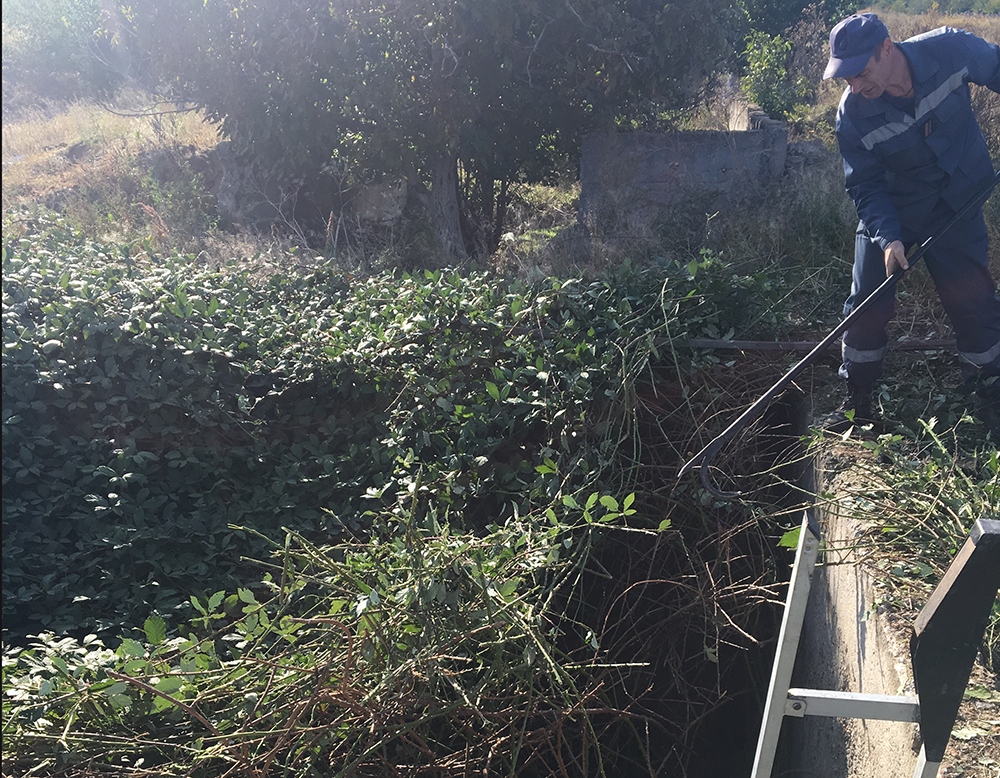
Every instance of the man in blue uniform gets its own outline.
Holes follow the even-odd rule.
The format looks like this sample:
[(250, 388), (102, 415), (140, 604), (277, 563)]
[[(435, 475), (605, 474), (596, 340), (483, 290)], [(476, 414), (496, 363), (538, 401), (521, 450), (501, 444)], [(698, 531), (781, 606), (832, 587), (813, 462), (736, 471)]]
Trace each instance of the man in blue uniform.
[[(855, 14), (834, 26), (830, 36), (830, 58), (823, 78), (842, 77), (848, 82), (837, 113), (836, 136), (843, 157), (847, 192), (855, 203), (859, 217), (851, 294), (844, 307), (846, 316), (897, 268), (909, 269), (906, 251), (935, 233), (990, 181), (993, 169), (985, 140), (970, 105), (970, 81), (1000, 93), (1000, 47), (964, 31), (944, 27), (902, 42), (894, 42), (882, 21), (874, 13)], [(988, 266), (987, 233), (981, 206), (946, 232), (924, 258), (955, 332), (965, 379), (976, 387), (977, 408), (997, 438), (1000, 434), (1000, 302)], [(894, 294), (890, 291), (857, 320), (843, 336), (841, 377), (847, 379), (848, 395), (840, 413), (854, 410), (853, 421), (871, 420), (873, 389), (880, 375), (887, 341), (886, 327), (894, 311)]]

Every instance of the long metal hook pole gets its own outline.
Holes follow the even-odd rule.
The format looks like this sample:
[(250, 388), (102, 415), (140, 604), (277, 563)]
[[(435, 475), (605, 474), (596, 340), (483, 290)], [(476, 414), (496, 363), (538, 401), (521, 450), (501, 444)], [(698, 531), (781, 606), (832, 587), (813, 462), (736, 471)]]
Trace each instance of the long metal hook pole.
[[(679, 480), (696, 467), (700, 468), (701, 481), (709, 492), (723, 500), (739, 496), (740, 492), (726, 492), (716, 487), (709, 474), (709, 465), (719, 451), (741, 431), (759, 418), (773, 398), (786, 387), (811, 364), (866, 311), (877, 301), (880, 296), (903, 276), (905, 271), (898, 268), (883, 282), (817, 345), (806, 356), (790, 369), (769, 389), (730, 424), (727, 428), (684, 464), (678, 473)], [(1000, 179), (1000, 171), (997, 171), (991, 180), (952, 217), (939, 231), (927, 238), (909, 258), (911, 268), (935, 243), (957, 223), (967, 216), (971, 210), (985, 202)]]

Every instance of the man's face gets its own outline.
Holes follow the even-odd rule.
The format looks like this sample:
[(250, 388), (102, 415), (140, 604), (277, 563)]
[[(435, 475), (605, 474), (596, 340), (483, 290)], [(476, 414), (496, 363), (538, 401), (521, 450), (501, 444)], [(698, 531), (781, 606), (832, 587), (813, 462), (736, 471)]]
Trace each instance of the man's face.
[(889, 70), (889, 57), (883, 49), (880, 53), (880, 59), (876, 60), (873, 54), (866, 66), (858, 75), (845, 79), (850, 87), (853, 94), (859, 94), (867, 99), (873, 100), (882, 95), (888, 82)]

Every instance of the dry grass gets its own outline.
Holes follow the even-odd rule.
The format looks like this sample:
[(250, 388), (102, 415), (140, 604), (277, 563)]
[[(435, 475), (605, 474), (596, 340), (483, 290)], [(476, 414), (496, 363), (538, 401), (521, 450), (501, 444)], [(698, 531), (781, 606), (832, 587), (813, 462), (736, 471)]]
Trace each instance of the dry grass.
[(902, 40), (924, 32), (944, 26), (967, 30), (991, 42), (1000, 44), (1000, 18), (984, 14), (951, 14), (934, 11), (920, 15), (912, 15), (876, 9), (868, 9), (875, 11), (886, 24), (894, 40)]
[[(4, 215), (14, 223), (31, 218), (38, 208), (56, 211), (66, 218), (68, 223), (99, 240), (150, 250), (197, 254), (211, 251), (214, 263), (226, 261), (231, 255), (214, 255), (216, 250), (231, 248), (232, 240), (220, 240), (214, 227), (216, 206), (204, 175), (199, 175), (189, 162), (201, 154), (203, 167), (210, 166), (204, 153), (215, 147), (219, 140), (215, 127), (194, 111), (142, 114), (142, 110), (116, 112), (92, 103), (73, 103), (62, 113), (27, 115), (3, 125), (3, 163), (2, 206)], [(254, 245), (249, 255), (261, 254), (262, 248)]]
[(95, 176), (119, 174), (139, 153), (172, 144), (193, 146), (198, 149), (212, 148), (218, 141), (216, 129), (195, 112), (148, 116), (128, 116), (115, 113), (94, 104), (75, 103), (66, 112), (50, 117), (39, 115), (3, 125), (2, 134), (3, 164), (3, 208), (5, 212), (18, 205), (44, 197), (48, 194), (93, 181)]
[[(215, 268), (236, 260), (265, 274), (295, 266), (312, 267), (315, 258), (298, 244), (294, 235), (243, 230), (232, 232), (219, 229), (215, 189), (222, 171), (216, 156), (210, 153), (220, 141), (216, 128), (194, 111), (142, 114), (142, 110), (116, 112), (94, 104), (80, 102), (69, 106), (64, 112), (49, 115), (41, 111), (3, 124), (3, 164), (2, 205), (8, 231), (31, 223), (38, 208), (58, 212), (71, 225), (100, 241), (130, 247), (134, 255), (152, 252), (196, 255), (200, 263)], [(129, 98), (135, 105), (141, 105), (142, 95)]]

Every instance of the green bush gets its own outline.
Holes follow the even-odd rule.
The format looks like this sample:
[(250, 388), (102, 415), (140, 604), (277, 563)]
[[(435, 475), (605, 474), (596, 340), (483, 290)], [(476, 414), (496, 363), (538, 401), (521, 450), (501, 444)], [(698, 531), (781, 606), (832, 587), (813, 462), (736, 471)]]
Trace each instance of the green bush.
[(465, 766), (506, 772), (534, 764), (520, 775), (547, 775), (545, 765), (557, 762), (562, 745), (544, 737), (553, 716), (562, 721), (563, 737), (579, 758), (601, 764), (591, 716), (570, 714), (580, 699), (601, 699), (592, 661), (600, 648), (592, 632), (540, 618), (536, 607), (564, 589), (568, 576), (581, 572), (598, 527), (582, 518), (616, 516), (595, 493), (592, 509), (561, 508), (559, 516), (525, 516), (477, 535), (449, 531), (432, 517), (386, 517), (402, 531), (380, 543), (315, 546), (292, 534), (263, 585), (194, 598), (194, 630), (184, 637), (169, 637), (164, 621), (155, 615), (112, 652), (93, 636), (80, 641), (45, 634), (4, 657), (5, 767), (26, 770), (48, 760), (52, 766), (86, 763), (108, 769), (142, 766), (149, 775), (166, 775), (182, 767), (197, 776), (218, 775), (234, 764), (247, 772), (265, 765), (284, 768), (284, 775), (389, 774), (408, 765), (441, 766), (460, 754)]
[(763, 32), (755, 31), (746, 37), (743, 55), (746, 61), (745, 71), (742, 77), (742, 87), (749, 100), (757, 105), (772, 118), (790, 118), (798, 107), (807, 102), (812, 94), (806, 77), (789, 75), (787, 66), (793, 46), (780, 35), (771, 36)]
[[(790, 268), (739, 266), (712, 252), (642, 270), (624, 266), (600, 281), (548, 279), (531, 284), (491, 274), (432, 272), (355, 277), (323, 262), (300, 274), (256, 276), (235, 265), (209, 273), (191, 258), (92, 242), (57, 222), (23, 216), (6, 224), (3, 260), (3, 417), (4, 761), (26, 772), (140, 768), (152, 775), (215, 775), (223, 765), (280, 765), (288, 775), (385, 773), (399, 765), (444, 769), (455, 762), (548, 776), (568, 753), (587, 760), (596, 776), (659, 761), (686, 770), (700, 741), (676, 735), (699, 732), (750, 659), (771, 600), (758, 595), (778, 574), (775, 520), (763, 488), (738, 507), (720, 503), (693, 482), (666, 485), (685, 453), (732, 415), (735, 382), (752, 396), (775, 379), (776, 365), (739, 363), (688, 348), (689, 337), (774, 337), (826, 313), (813, 301), (794, 316), (783, 313), (803, 288)], [(923, 453), (917, 481), (930, 496), (916, 511), (949, 504), (963, 518), (996, 496), (996, 451), (981, 472), (962, 481), (968, 496), (949, 503), (932, 482), (941, 468)], [(751, 472), (769, 441), (749, 433), (719, 467)], [(690, 585), (708, 570), (715, 584), (711, 593)], [(652, 743), (636, 732), (664, 733)], [(883, 458), (899, 442), (886, 437)]]
[[(4, 623), (9, 632), (117, 629), (158, 610), (169, 618), (193, 592), (224, 586), (261, 547), (231, 524), (274, 534), (289, 525), (311, 537), (368, 531), (367, 511), (399, 499), (421, 482), (461, 523), (483, 526), (595, 479), (611, 460), (594, 436), (594, 417), (621, 415), (622, 370), (649, 357), (642, 339), (631, 356), (608, 346), (626, 334), (623, 321), (638, 322), (640, 333), (657, 326), (636, 313), (626, 292), (602, 285), (558, 284), (551, 288), (505, 287), (482, 275), (380, 276), (352, 283), (332, 269), (257, 283), (236, 267), (217, 273), (197, 271), (188, 257), (133, 257), (129, 249), (93, 243), (56, 225), (9, 242), (4, 250), (3, 467)], [(702, 321), (711, 333), (726, 324), (708, 311)]]
[[(762, 555), (706, 561), (674, 531), (686, 525), (698, 537), (719, 508), (695, 483), (677, 486), (681, 509), (664, 496), (657, 446), (676, 458), (696, 419), (729, 399), (698, 379), (697, 365), (719, 369), (719, 359), (686, 348), (687, 336), (772, 332), (783, 323), (768, 313), (782, 292), (776, 274), (739, 272), (708, 251), (690, 265), (667, 261), (654, 270), (622, 269), (600, 282), (548, 279), (532, 285), (494, 275), (433, 272), (352, 277), (327, 264), (297, 275), (254, 276), (234, 266), (208, 273), (192, 260), (92, 242), (54, 222), (8, 223), (4, 250), (3, 479), (5, 762), (27, 770), (86, 764), (110, 770), (137, 763), (162, 771), (178, 763), (212, 776), (223, 761), (274, 757), (294, 775), (324, 762), (348, 773), (354, 766), (457, 758), (512, 766), (530, 759), (537, 774), (549, 775), (564, 752), (642, 764), (646, 748), (606, 690), (649, 682), (592, 663), (606, 630), (614, 643), (627, 580), (603, 571), (621, 565), (623, 554), (657, 552), (678, 577), (724, 563), (726, 577)], [(692, 624), (647, 639), (653, 653), (670, 644), (686, 670), (663, 682), (662, 693), (686, 700), (670, 709), (694, 727), (713, 706), (702, 646), (721, 640), (718, 628), (705, 633), (704, 598), (680, 586), (672, 596), (696, 598), (676, 611)], [(363, 707), (332, 703), (338, 677), (356, 671)], [(752, 598), (725, 606), (744, 633), (763, 601)], [(292, 738), (304, 715), (329, 736)], [(572, 712), (592, 703), (600, 709), (601, 746), (594, 721)], [(567, 739), (551, 746), (543, 739), (555, 720)], [(647, 451), (639, 425), (655, 425), (653, 449)], [(631, 639), (606, 661), (629, 663)], [(222, 740), (199, 743), (206, 720)], [(140, 743), (139, 730), (159, 732), (152, 747)], [(300, 695), (310, 688), (323, 692), (302, 709)], [(619, 537), (596, 557), (596, 539)], [(267, 685), (276, 665), (285, 667), (280, 684)], [(360, 724), (384, 716), (385, 728)]]
[[(93, 243), (57, 224), (44, 224), (4, 248), (3, 317), (3, 609), (5, 634), (15, 636), (42, 630), (107, 633), (159, 612), (173, 623), (190, 613), (189, 594), (221, 588), (239, 580), (245, 557), (263, 553), (259, 540), (236, 526), (274, 537), (287, 525), (313, 539), (370, 531), (369, 510), (426, 493), (462, 526), (484, 526), (542, 505), (606, 476), (617, 457), (616, 425), (627, 424), (635, 379), (653, 354), (653, 336), (665, 326), (662, 277), (623, 274), (622, 285), (556, 281), (534, 286), (450, 273), (349, 279), (334, 268), (258, 281), (233, 266), (222, 272), (198, 271), (188, 257), (133, 256), (133, 249)], [(692, 326), (713, 337), (746, 326), (780, 326), (768, 309), (781, 290), (765, 272), (742, 277), (708, 254), (703, 262), (673, 267), (671, 296)], [(705, 302), (704, 292), (719, 298), (720, 308)]]

